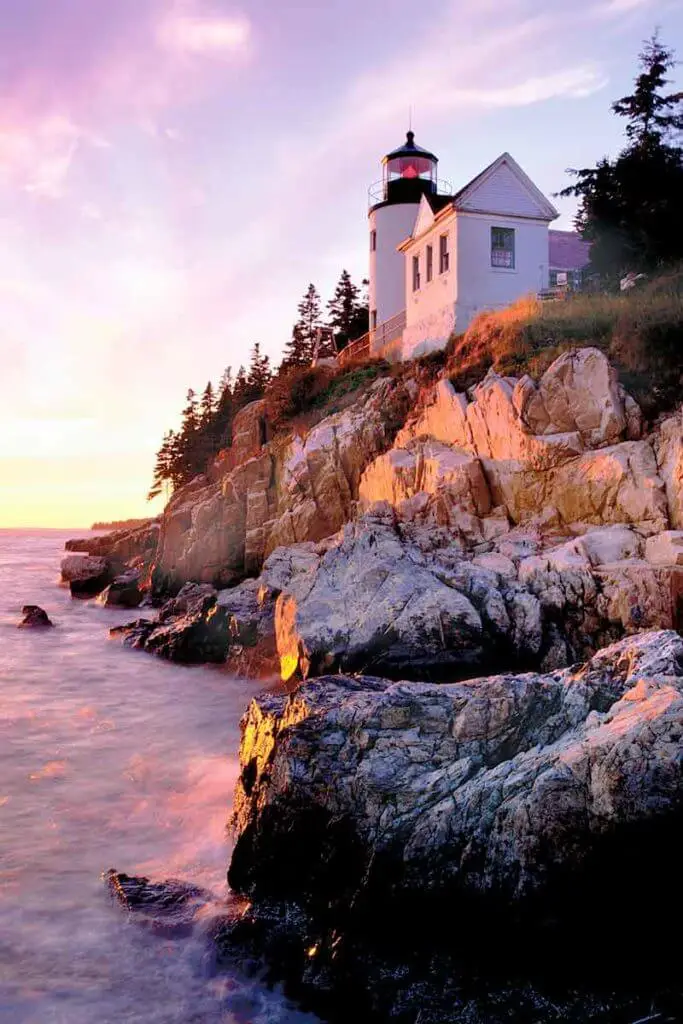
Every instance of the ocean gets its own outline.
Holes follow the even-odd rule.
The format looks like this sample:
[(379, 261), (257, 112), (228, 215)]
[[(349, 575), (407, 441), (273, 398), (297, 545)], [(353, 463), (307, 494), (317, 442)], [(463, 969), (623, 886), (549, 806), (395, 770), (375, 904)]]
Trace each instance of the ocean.
[[(176, 877), (210, 888), (219, 902), (226, 894), (225, 875), (230, 852), (226, 826), (238, 766), (239, 718), (259, 684), (233, 677), (218, 668), (184, 668), (126, 649), (108, 638), (109, 627), (136, 617), (136, 613), (105, 610), (94, 602), (72, 601), (68, 589), (57, 586), (64, 541), (82, 531), (0, 531), (0, 1022), (13, 1024), (314, 1024), (315, 1018), (294, 1008), (282, 995), (235, 971), (216, 976), (206, 942), (199, 937), (172, 939), (149, 935), (112, 902), (100, 878), (109, 867), (157, 879)], [(47, 610), (57, 628), (45, 632), (16, 629), (24, 604), (38, 604)]]

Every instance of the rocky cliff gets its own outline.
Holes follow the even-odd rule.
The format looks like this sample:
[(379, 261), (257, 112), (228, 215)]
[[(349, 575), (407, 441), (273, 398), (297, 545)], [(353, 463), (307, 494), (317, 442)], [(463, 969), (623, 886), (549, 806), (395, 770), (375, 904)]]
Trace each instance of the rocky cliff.
[[(588, 348), (560, 356), (538, 382), (489, 375), (468, 393), (457, 393), (446, 376), (421, 389), (410, 376), (380, 378), (345, 410), (328, 416), (303, 435), (268, 440), (264, 403), (253, 403), (237, 417), (233, 444), (210, 471), (174, 497), (163, 518), (152, 578), (159, 594), (197, 583), (213, 587), (213, 603), (183, 619), (186, 627), (199, 632), (210, 622), (219, 642), (213, 646), (215, 661), (228, 659), (236, 634), (263, 637), (264, 631), (246, 628), (257, 613), (275, 628), (268, 642), (284, 679), (333, 671), (371, 671), (394, 678), (446, 679), (509, 668), (553, 668), (565, 666), (628, 634), (645, 629), (677, 628), (681, 611), (683, 541), (680, 487), (683, 462), (683, 421), (678, 413), (646, 433), (640, 413), (600, 351)], [(260, 573), (243, 630), (214, 615), (213, 606), (230, 600), (230, 588)], [(163, 639), (138, 630), (128, 641), (173, 658), (165, 614)], [(183, 642), (184, 661), (192, 647)]]
[[(663, 936), (670, 912), (678, 913), (667, 868), (682, 819), (683, 645), (678, 634), (683, 612), (683, 419), (680, 413), (649, 426), (599, 350), (587, 348), (562, 355), (538, 381), (489, 375), (466, 393), (457, 392), (445, 374), (425, 385), (417, 373), (381, 378), (349, 404), (300, 434), (271, 438), (263, 402), (247, 407), (236, 420), (233, 443), (206, 475), (175, 495), (163, 516), (152, 574), (155, 597), (166, 598), (157, 617), (121, 629), (127, 644), (176, 660), (224, 662), (234, 671), (277, 672), (293, 692), (257, 698), (244, 718), (230, 883), (250, 904), (222, 935), (227, 955), (266, 955), (275, 976), (314, 996), (330, 1019), (345, 1019), (359, 1007), (367, 1019), (413, 1022), (571, 1020), (626, 1021), (682, 1003), (670, 949), (639, 936)], [(624, 946), (638, 949), (638, 978), (625, 969)], [(475, 998), (465, 989), (484, 976)]]

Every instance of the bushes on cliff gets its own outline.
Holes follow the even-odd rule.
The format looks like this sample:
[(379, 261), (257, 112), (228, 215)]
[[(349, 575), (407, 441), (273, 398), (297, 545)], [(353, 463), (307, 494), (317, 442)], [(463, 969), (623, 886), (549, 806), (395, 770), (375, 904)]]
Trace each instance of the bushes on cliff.
[(275, 430), (287, 421), (305, 412), (328, 391), (334, 372), (327, 367), (296, 366), (282, 371), (273, 379), (266, 394), (266, 408), (268, 420)]
[(282, 428), (298, 417), (317, 409), (324, 410), (326, 414), (334, 412), (336, 403), (390, 370), (389, 364), (380, 359), (343, 370), (338, 370), (330, 366), (296, 367), (282, 370), (274, 377), (265, 393), (267, 416), (269, 422), (274, 429)]

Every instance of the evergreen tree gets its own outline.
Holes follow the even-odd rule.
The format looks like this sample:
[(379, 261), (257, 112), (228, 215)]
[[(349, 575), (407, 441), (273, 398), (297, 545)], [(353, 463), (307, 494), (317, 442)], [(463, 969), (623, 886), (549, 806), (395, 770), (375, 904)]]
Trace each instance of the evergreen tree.
[(155, 467), (154, 468), (152, 485), (148, 494), (148, 500), (152, 500), (162, 493), (165, 484), (169, 483), (172, 478), (175, 434), (172, 429), (165, 433), (161, 446), (156, 455)]
[(285, 350), (283, 362), (283, 367), (305, 366), (310, 364), (314, 354), (318, 333), (318, 328), (322, 326), (321, 299), (315, 287), (311, 282), (298, 306), (298, 319), (293, 328), (291, 338)]
[(261, 355), (260, 349), (260, 345), (257, 341), (252, 348), (250, 365), (246, 380), (246, 384), (250, 402), (262, 397), (271, 379), (270, 361), (268, 355)]
[(200, 404), (200, 424), (202, 428), (209, 426), (214, 416), (216, 405), (212, 381), (208, 381), (201, 397)]
[(664, 144), (676, 133), (683, 131), (683, 92), (663, 94), (662, 90), (669, 82), (668, 73), (676, 66), (675, 53), (663, 46), (657, 32), (647, 41), (638, 57), (642, 71), (637, 77), (633, 94), (616, 101), (611, 108), (618, 115), (627, 119), (626, 134), (633, 147), (646, 149)]
[(683, 130), (683, 93), (666, 93), (667, 73), (675, 66), (674, 54), (662, 44), (656, 34), (645, 45), (639, 57), (642, 72), (637, 76), (633, 94), (616, 101), (611, 109), (626, 120), (626, 133), (629, 143), (614, 161), (604, 158), (595, 167), (571, 171), (578, 181), (562, 191), (560, 195), (579, 197), (580, 203), (575, 225), (584, 238), (591, 241), (591, 265), (596, 272), (607, 279), (620, 277), (625, 271), (648, 271), (683, 259), (683, 152), (676, 134)]
[[(369, 328), (369, 316), (367, 298), (361, 295), (360, 289), (354, 284), (348, 271), (343, 270), (337, 284), (333, 298), (327, 303), (329, 325), (334, 329), (337, 350), (343, 349), (349, 342), (357, 339), (367, 332)], [(363, 287), (368, 283), (363, 280)]]
[(281, 366), (282, 370), (300, 366), (307, 366), (310, 362), (310, 357), (307, 346), (300, 329), (298, 325), (295, 325), (292, 330), (292, 335), (285, 349)]
[(232, 399), (233, 397), (233, 412), (236, 412), (246, 404), (245, 397), (247, 390), (247, 385), (246, 372), (244, 366), (240, 364), (233, 388)]
[(233, 410), (233, 391), (232, 368), (228, 366), (222, 376), (219, 384), (218, 395), (214, 417), (214, 434), (217, 450), (227, 445), (230, 441)]

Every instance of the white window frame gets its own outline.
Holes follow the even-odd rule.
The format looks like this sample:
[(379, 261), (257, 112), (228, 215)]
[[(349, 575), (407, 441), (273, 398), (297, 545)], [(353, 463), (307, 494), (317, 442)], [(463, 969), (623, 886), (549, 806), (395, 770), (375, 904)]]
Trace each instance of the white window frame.
[(421, 286), (420, 263), (420, 259), (419, 254), (412, 256), (412, 291), (415, 292), (419, 291)]
[[(495, 270), (501, 270), (514, 271), (516, 268), (516, 229), (509, 227), (491, 226), (490, 239), (490, 254), (491, 268)], [(500, 232), (511, 238), (511, 246), (503, 248), (494, 246), (494, 242), (495, 232)]]
[(430, 283), (433, 279), (433, 244), (426, 245), (425, 270), (425, 277), (426, 283)]
[(450, 268), (450, 262), (449, 239), (448, 233), (440, 234), (439, 241), (439, 274), (447, 273)]

